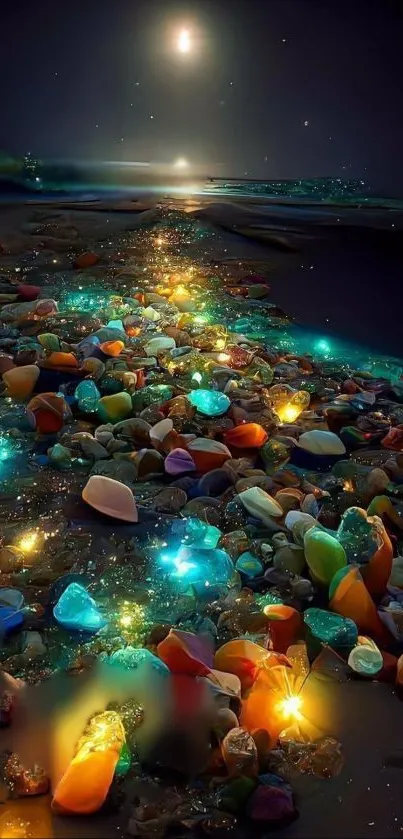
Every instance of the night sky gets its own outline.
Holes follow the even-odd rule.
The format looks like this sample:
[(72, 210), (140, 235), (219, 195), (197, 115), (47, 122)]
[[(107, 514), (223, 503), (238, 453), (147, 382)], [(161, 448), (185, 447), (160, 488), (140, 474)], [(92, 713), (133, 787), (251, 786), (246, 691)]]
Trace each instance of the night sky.
[[(165, 0), (7, 0), (2, 8), (0, 66), (2, 85), (0, 131), (0, 149), (16, 154), (30, 152), (40, 157), (171, 162), (180, 156), (214, 174), (266, 178), (332, 176), (363, 178), (381, 191), (403, 191), (403, 73), (401, 53), (403, 38), (403, 5), (397, 0), (205, 0), (184, 2)], [(189, 56), (180, 56), (175, 49), (175, 34), (184, 26), (192, 33), (194, 48)]]

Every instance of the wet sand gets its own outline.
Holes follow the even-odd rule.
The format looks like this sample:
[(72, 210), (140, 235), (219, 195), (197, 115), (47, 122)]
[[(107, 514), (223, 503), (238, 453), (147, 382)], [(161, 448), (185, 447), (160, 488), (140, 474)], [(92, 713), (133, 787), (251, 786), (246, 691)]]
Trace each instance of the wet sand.
[[(201, 200), (197, 197), (163, 202), (183, 208), (221, 232), (221, 236), (208, 246), (212, 258), (264, 259), (269, 265), (273, 300), (299, 322), (320, 332), (331, 334), (398, 357), (403, 354), (399, 305), (401, 294), (401, 256), (403, 245), (403, 216), (402, 211), (346, 208), (313, 207), (230, 200), (218, 202), (209, 197)], [(120, 201), (36, 203), (0, 206), (0, 246), (13, 257), (31, 247), (55, 249), (60, 255), (81, 243), (87, 245), (120, 230), (132, 230), (153, 219), (158, 200), (145, 194), (138, 202), (125, 199)], [(65, 226), (65, 236), (59, 239), (51, 235), (36, 234), (34, 230), (49, 219)], [(7, 265), (7, 256), (2, 256), (1, 265)], [(78, 232), (71, 238), (72, 228)]]

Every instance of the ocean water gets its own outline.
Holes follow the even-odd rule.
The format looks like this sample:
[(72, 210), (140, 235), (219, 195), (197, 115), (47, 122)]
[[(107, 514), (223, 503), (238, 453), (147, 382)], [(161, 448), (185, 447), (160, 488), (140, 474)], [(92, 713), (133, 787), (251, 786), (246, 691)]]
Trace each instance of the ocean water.
[(73, 162), (61, 163), (49, 161), (43, 162), (27, 156), (24, 160), (15, 161), (12, 167), (0, 159), (0, 196), (6, 192), (12, 193), (32, 191), (38, 194), (58, 194), (95, 197), (100, 194), (126, 194), (157, 193), (167, 195), (178, 193), (212, 196), (232, 196), (267, 200), (268, 202), (349, 205), (363, 207), (383, 207), (391, 209), (403, 209), (403, 198), (380, 195), (374, 192), (369, 183), (362, 179), (346, 179), (335, 177), (265, 180), (255, 180), (248, 178), (210, 178), (206, 176), (188, 174), (184, 177), (173, 174), (157, 172), (152, 166), (138, 167), (123, 163), (91, 162)]
[(383, 207), (391, 209), (403, 209), (403, 199), (386, 197), (375, 194), (367, 183), (361, 179), (357, 180), (325, 177), (309, 179), (256, 181), (245, 179), (215, 179), (207, 182), (203, 187), (203, 194), (210, 195), (222, 195), (268, 199), (284, 202), (294, 202), (345, 205), (365, 207)]

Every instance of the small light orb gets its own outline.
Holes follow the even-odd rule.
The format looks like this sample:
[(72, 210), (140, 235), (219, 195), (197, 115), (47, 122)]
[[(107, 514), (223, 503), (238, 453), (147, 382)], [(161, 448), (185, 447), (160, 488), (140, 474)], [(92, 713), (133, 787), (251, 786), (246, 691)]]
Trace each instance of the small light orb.
[(291, 718), (295, 720), (299, 720), (302, 718), (302, 714), (300, 713), (300, 709), (302, 705), (302, 701), (300, 697), (296, 695), (292, 695), (283, 699), (279, 704), (279, 710), (285, 719)]
[(178, 35), (177, 44), (178, 51), (183, 54), (189, 53), (191, 50), (191, 40), (189, 31), (186, 29), (182, 29)]
[(178, 157), (174, 163), (174, 168), (176, 169), (183, 170), (188, 168), (189, 164), (187, 160), (183, 157)]
[(23, 553), (28, 553), (32, 551), (35, 547), (38, 540), (38, 534), (35, 530), (24, 535), (19, 541), (18, 546)]

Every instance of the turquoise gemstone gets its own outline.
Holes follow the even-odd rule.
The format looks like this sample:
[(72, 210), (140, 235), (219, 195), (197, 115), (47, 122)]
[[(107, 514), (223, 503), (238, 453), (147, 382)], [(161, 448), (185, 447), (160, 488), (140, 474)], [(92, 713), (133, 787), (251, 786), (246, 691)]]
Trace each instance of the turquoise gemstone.
[(91, 633), (95, 633), (105, 626), (107, 622), (101, 614), (94, 600), (83, 586), (74, 582), (69, 585), (62, 594), (53, 610), (54, 617), (58, 623), (66, 629)]
[(160, 557), (160, 569), (166, 572), (170, 583), (180, 590), (186, 590), (189, 586), (204, 587), (219, 585), (227, 586), (234, 574), (234, 566), (228, 554), (219, 548), (209, 549), (195, 547), (190, 544), (188, 548), (184, 546), (179, 549), (163, 552)]
[(337, 532), (337, 536), (338, 540), (342, 545), (346, 553), (348, 563), (360, 564), (368, 562), (377, 549), (377, 542), (376, 529), (356, 507), (351, 507), (343, 514), (341, 522)]
[(92, 413), (96, 411), (97, 403), (101, 395), (97, 387), (93, 381), (89, 379), (80, 382), (75, 391), (75, 397), (78, 403), (78, 406), (81, 411), (85, 413)]
[(197, 548), (212, 549), (216, 548), (222, 534), (219, 528), (208, 524), (196, 518), (191, 518), (187, 521), (185, 532), (188, 543)]
[(313, 636), (323, 643), (336, 647), (352, 647), (357, 643), (358, 631), (356, 624), (350, 619), (319, 608), (308, 608), (304, 614), (304, 622), (309, 628)]
[(259, 559), (248, 551), (246, 551), (240, 555), (236, 563), (236, 570), (251, 579), (258, 577), (263, 573), (263, 566)]
[(107, 328), (119, 330), (119, 331), (124, 332), (124, 325), (121, 319), (113, 319), (108, 322), (106, 326)]
[(225, 413), (230, 406), (230, 400), (226, 395), (218, 391), (198, 389), (190, 392), (187, 397), (193, 406), (201, 413), (208, 416), (219, 416)]

